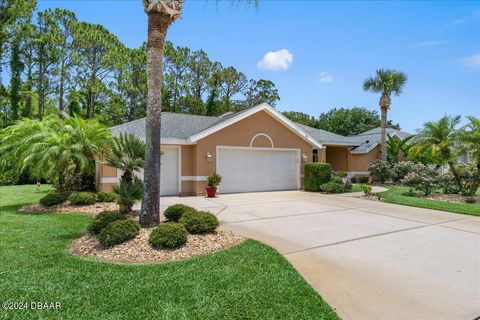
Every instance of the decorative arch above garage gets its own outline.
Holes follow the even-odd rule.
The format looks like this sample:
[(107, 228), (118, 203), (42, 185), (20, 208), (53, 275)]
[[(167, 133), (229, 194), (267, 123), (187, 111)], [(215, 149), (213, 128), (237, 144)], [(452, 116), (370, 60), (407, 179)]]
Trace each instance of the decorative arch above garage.
[(250, 142), (250, 147), (269, 147), (274, 148), (274, 144), (272, 138), (268, 135), (265, 133), (256, 133), (252, 138)]

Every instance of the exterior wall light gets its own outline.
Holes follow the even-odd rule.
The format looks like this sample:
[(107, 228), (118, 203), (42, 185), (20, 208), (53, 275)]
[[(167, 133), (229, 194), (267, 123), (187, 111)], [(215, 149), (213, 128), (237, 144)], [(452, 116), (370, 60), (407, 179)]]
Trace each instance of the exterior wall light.
[(210, 152), (207, 152), (206, 155), (207, 162), (208, 160), (209, 162), (212, 160), (212, 156)]
[(302, 159), (305, 163), (308, 159), (307, 155), (303, 154), (302, 155)]

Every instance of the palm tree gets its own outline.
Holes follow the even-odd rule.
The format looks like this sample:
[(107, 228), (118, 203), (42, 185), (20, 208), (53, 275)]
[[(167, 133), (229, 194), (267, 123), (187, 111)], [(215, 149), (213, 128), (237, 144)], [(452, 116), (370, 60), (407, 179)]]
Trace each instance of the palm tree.
[(411, 146), (409, 142), (414, 136), (410, 136), (402, 140), (387, 134), (388, 139), (386, 143), (387, 143), (387, 160), (391, 163), (396, 163), (404, 161), (407, 159), (409, 152)]
[(476, 171), (473, 177), (469, 192), (467, 193), (471, 196), (474, 196), (480, 185), (480, 119), (472, 116), (467, 116), (470, 123), (465, 126), (459, 133), (459, 140), (464, 147), (463, 152), (469, 153), (472, 159), (472, 163), (476, 162)]
[(445, 115), (438, 121), (434, 121), (426, 122), (423, 128), (418, 130), (418, 134), (413, 139), (414, 144), (411, 149), (414, 155), (418, 155), (429, 152), (433, 159), (435, 159), (438, 165), (448, 165), (455, 179), (455, 181), (461, 190), (464, 188), (459, 174), (455, 166), (455, 162), (458, 156), (457, 143), (458, 140), (456, 127), (460, 124), (461, 116), (456, 116), (452, 117)]
[(134, 177), (134, 172), (145, 168), (145, 143), (132, 134), (123, 133), (114, 138), (111, 150), (106, 157), (105, 164), (118, 169), (123, 172), (121, 179), (127, 181), (132, 181)]
[(141, 208), (139, 222), (144, 227), (151, 227), (159, 224), (160, 220), (159, 204), (160, 188), (160, 167), (161, 113), (161, 90), (163, 75), (163, 61), (165, 40), (169, 26), (180, 16), (183, 0), (143, 0), (144, 9), (148, 17), (147, 63), (147, 104), (146, 127), (146, 145), (144, 181), (144, 186), (145, 190)]
[(386, 145), (386, 136), (387, 116), (387, 112), (391, 104), (391, 95), (400, 95), (407, 80), (406, 74), (395, 70), (387, 69), (377, 69), (375, 77), (370, 77), (363, 82), (363, 90), (381, 94), (379, 104), (381, 111), (381, 152), (382, 160), (387, 160)]

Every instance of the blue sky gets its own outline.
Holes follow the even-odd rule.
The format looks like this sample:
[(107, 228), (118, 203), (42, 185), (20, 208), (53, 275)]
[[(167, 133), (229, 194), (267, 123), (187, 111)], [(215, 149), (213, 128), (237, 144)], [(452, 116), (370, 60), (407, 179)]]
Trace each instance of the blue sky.
[[(277, 85), (281, 98), (277, 108), (282, 111), (287, 110), (302, 111), (316, 116), (334, 107), (348, 107), (359, 106), (378, 110), (378, 96), (362, 91), (362, 82), (378, 68), (394, 68), (404, 72), (410, 77), (401, 97), (394, 97), (389, 118), (401, 124), (402, 129), (412, 132), (426, 121), (436, 119), (445, 114), (480, 115), (480, 1), (454, 2), (379, 2), (261, 1), (258, 7), (212, 1), (186, 0), (182, 18), (170, 28), (168, 37), (174, 44), (207, 51), (212, 60), (219, 60), (224, 66), (233, 65), (249, 77), (270, 79)], [(140, 0), (110, 1), (55, 1), (39, 0), (39, 9), (61, 7), (74, 11), (80, 20), (102, 24), (129, 47), (138, 47), (146, 38), (146, 18)], [(265, 64), (258, 65), (266, 53), (276, 51)], [(268, 70), (276, 67), (281, 70)]]

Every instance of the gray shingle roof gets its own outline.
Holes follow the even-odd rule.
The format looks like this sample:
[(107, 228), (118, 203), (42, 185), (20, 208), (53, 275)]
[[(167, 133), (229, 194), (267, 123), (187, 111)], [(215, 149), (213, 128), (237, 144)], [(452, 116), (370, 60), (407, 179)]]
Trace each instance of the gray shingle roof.
[[(228, 119), (245, 110), (234, 113), (229, 113), (218, 117), (162, 112), (161, 125), (161, 130), (162, 138), (179, 139), (186, 139), (202, 131)], [(344, 136), (327, 131), (310, 127), (299, 123), (295, 123), (297, 126), (315, 140), (324, 145), (343, 145), (353, 147), (352, 153), (364, 153), (368, 152), (380, 142), (380, 128), (376, 128), (354, 136)], [(111, 128), (112, 134), (117, 135), (124, 132), (133, 134), (142, 140), (145, 140), (146, 132), (145, 118), (143, 118), (123, 124)], [(391, 135), (396, 133), (402, 140), (410, 135), (409, 133), (393, 129), (387, 129), (387, 133)]]
[[(162, 112), (161, 123), (161, 134), (163, 138), (185, 139), (223, 120), (217, 117), (213, 117), (196, 115)], [(117, 135), (124, 132), (133, 134), (139, 138), (145, 141), (146, 133), (146, 125), (145, 118), (140, 119), (116, 126), (111, 128), (112, 134)]]

